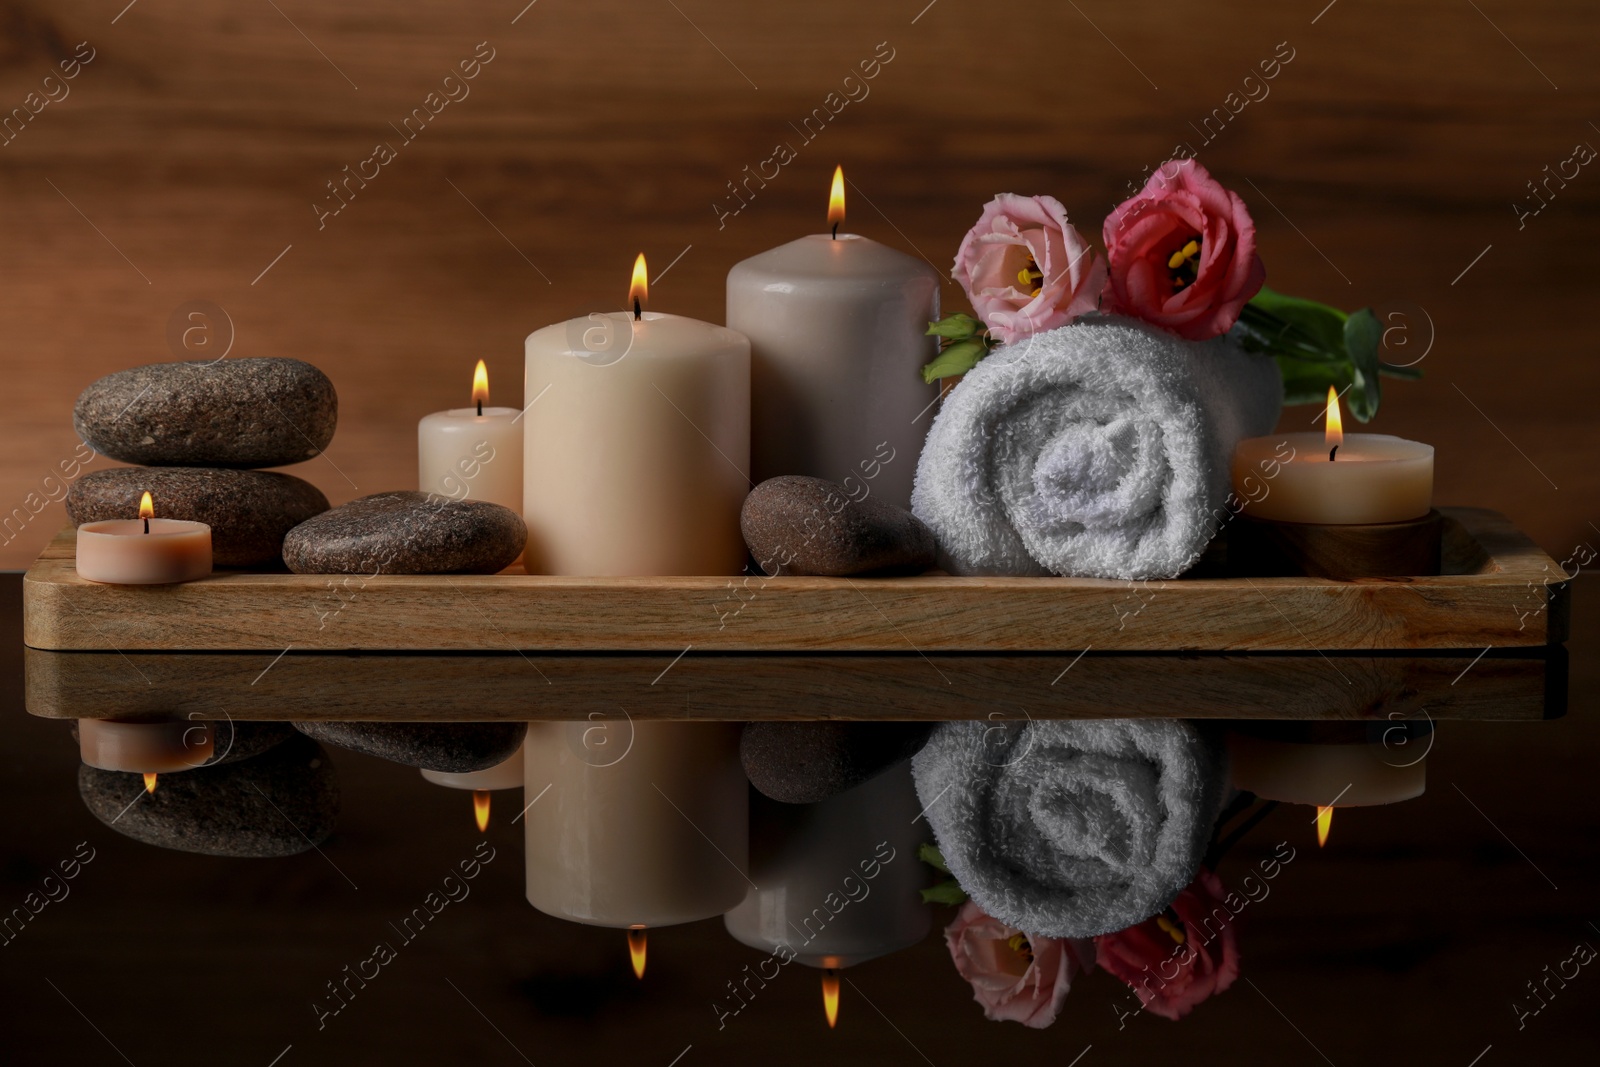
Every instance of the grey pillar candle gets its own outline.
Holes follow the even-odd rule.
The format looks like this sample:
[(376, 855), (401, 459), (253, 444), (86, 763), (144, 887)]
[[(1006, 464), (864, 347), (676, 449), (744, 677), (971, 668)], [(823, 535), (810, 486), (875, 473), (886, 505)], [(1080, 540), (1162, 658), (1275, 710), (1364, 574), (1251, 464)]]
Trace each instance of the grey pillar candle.
[(750, 339), (752, 351), (752, 478), (757, 482), (782, 474), (810, 475), (839, 482), (857, 499), (865, 493), (908, 508), (917, 459), (932, 418), (936, 387), (923, 383), (919, 369), (937, 354), (937, 340), (924, 335), (929, 322), (939, 318), (939, 276), (926, 262), (855, 234), (807, 236), (735, 264), (727, 280), (727, 324)]
[(925, 820), (918, 820), (919, 809), (908, 760), (852, 789), (815, 805), (788, 805), (751, 793), (750, 877), (757, 888), (749, 888), (742, 902), (723, 918), (729, 933), (742, 943), (768, 953), (787, 955), (809, 966), (831, 969), (849, 966), (911, 946), (929, 934), (932, 908), (921, 901), (919, 890), (929, 885), (929, 869), (916, 856), (918, 844), (933, 837)]

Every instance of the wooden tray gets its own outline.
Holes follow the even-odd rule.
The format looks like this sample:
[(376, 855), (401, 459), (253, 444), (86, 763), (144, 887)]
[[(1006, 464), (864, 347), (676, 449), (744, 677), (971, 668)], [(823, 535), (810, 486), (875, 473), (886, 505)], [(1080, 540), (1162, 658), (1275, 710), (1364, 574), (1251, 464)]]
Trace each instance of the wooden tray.
[(25, 576), (25, 643), (39, 650), (140, 651), (494, 651), (682, 653), (910, 653), (923, 658), (950, 653), (1188, 652), (1438, 650), (1542, 647), (1566, 640), (1568, 582), (1559, 565), (1497, 513), (1476, 509), (1445, 509), (1444, 575), (1339, 581), (1305, 578), (1224, 578), (1199, 574), (1161, 583), (1059, 578), (962, 578), (939, 574), (887, 579), (672, 577), (650, 578), (569, 578), (520, 574), (347, 577), (225, 571), (200, 582), (161, 587), (122, 587), (84, 582), (74, 572), (75, 531), (61, 532)]

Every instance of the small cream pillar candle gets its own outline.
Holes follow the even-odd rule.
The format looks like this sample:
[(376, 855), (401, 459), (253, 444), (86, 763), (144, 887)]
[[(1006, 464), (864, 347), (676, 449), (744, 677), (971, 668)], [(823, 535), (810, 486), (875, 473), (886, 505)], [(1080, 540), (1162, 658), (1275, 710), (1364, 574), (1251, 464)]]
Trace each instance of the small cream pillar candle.
[(468, 772), (444, 772), (423, 768), (419, 771), (425, 780), (447, 788), (472, 791), (475, 820), (480, 832), (485, 832), (489, 825), (492, 801), (490, 795), (492, 791), (520, 788), (523, 783), (524, 758), (522, 745), (515, 753), (500, 763), (480, 771)]
[(105, 770), (151, 774), (190, 770), (203, 764), (212, 757), (214, 750), (214, 732), (209, 722), (176, 720), (155, 722), (125, 721), (110, 719), (80, 719), (77, 724), (81, 759), (86, 765)]
[(485, 363), (479, 359), (475, 371), (472, 394), (474, 406), (433, 413), (420, 420), (418, 427), (419, 489), (455, 500), (469, 499), (500, 504), (521, 513), (523, 486), (523, 451), (520, 412), (516, 408), (488, 406), (488, 381)]
[(1388, 435), (1343, 433), (1336, 393), (1330, 388), (1325, 432), (1302, 432), (1246, 439), (1236, 447), (1231, 470), (1234, 493), (1246, 502), (1242, 514), (1261, 520), (1332, 525), (1381, 524), (1414, 520), (1427, 515), (1432, 506), (1434, 447)]
[(1398, 720), (1372, 723), (1327, 722), (1319, 723), (1269, 722), (1242, 724), (1228, 733), (1232, 786), (1269, 800), (1323, 807), (1371, 806), (1393, 803), (1420, 796), (1426, 788), (1426, 758), (1432, 746), (1433, 729), (1427, 721)]
[(739, 723), (638, 721), (533, 722), (525, 743), (525, 793), (526, 893), (530, 904), (548, 915), (597, 926), (638, 929), (689, 922), (720, 915), (739, 903), (748, 887), (748, 786), (738, 757)]
[(828, 969), (845, 967), (899, 950), (923, 940), (930, 928), (932, 909), (918, 895), (929, 883), (928, 870), (916, 856), (918, 845), (929, 837), (925, 823), (916, 822), (920, 810), (908, 761), (894, 767), (863, 784), (818, 804), (787, 805), (752, 795), (750, 876), (755, 885), (723, 920), (730, 934), (745, 945), (771, 954), (780, 951), (809, 966)]
[[(740, 262), (727, 274), (727, 325), (749, 336), (752, 351), (753, 481), (789, 474), (816, 476), (838, 482), (857, 500), (870, 496), (908, 508), (916, 465), (932, 417), (937, 388), (922, 381), (921, 368), (938, 353), (938, 340), (925, 335), (929, 323), (939, 318), (939, 274), (925, 262), (857, 234), (821, 234), (804, 237)], [(835, 173), (836, 201), (829, 213), (835, 229), (843, 217), (843, 175)]]
[(82, 524), (77, 528), (76, 571), (81, 579), (110, 584), (143, 585), (185, 582), (205, 577), (212, 572), (211, 528), (203, 522), (154, 518), (151, 497), (147, 491), (142, 498), (139, 519), (107, 520)]
[(635, 269), (634, 313), (600, 314), (542, 328), (526, 338), (523, 514), (529, 531), (524, 562), (529, 573), (592, 576), (738, 574), (747, 558), (739, 523), (740, 507), (749, 488), (750, 362), (748, 339), (727, 328), (679, 316), (643, 312), (644, 262), (641, 255)]

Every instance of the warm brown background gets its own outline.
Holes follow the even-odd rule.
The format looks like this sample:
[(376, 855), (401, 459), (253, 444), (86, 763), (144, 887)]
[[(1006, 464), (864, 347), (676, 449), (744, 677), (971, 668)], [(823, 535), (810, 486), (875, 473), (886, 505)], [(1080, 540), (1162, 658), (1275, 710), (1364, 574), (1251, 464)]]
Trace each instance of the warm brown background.
[[(536, 326), (619, 300), (633, 253), (643, 248), (658, 272), (693, 245), (656, 288), (656, 308), (719, 319), (724, 271), (739, 258), (820, 227), (828, 171), (842, 161), (855, 187), (849, 228), (926, 256), (943, 269), (983, 201), (1000, 189), (1058, 195), (1091, 234), (1113, 201), (1285, 40), (1296, 58), (1200, 157), (1253, 205), (1274, 286), (1352, 307), (1406, 301), (1415, 345), (1437, 327), (1423, 383), (1394, 385), (1376, 427), (1439, 445), (1438, 500), (1504, 509), (1560, 559), (1596, 534), (1596, 370), (1587, 319), (1600, 270), (1600, 176), (1589, 166), (1520, 232), (1512, 203), (1581, 141), (1599, 146), (1594, 4), (1469, 0), (1008, 4), (961, 0), (786, 4), (538, 0), (512, 25), (525, 0), (382, 2), (0, 1), (0, 111), (9, 111), (85, 38), (98, 57), (0, 155), (0, 293), (6, 312), (0, 513), (19, 505), (75, 446), (68, 415), (78, 390), (108, 370), (174, 357), (165, 336), (172, 309), (197, 298), (225, 306), (238, 330), (233, 355), (299, 355), (327, 369), (342, 393), (343, 426), (327, 457), (299, 469), (336, 499), (411, 484), (417, 416), (462, 401), (473, 358), (488, 358), (500, 400), (517, 399), (522, 337)], [(1303, 847), (1270, 899), (1247, 912), (1245, 982), (1177, 1026), (1146, 1017), (1117, 1032), (1110, 979), (1086, 979), (1051, 1032), (983, 1024), (936, 942), (861, 969), (848, 996), (839, 1033), (822, 1030), (811, 975), (789, 978), (720, 1035), (709, 1002), (752, 956), (708, 924), (662, 933), (645, 990), (634, 988), (615, 937), (542, 919), (521, 901), (515, 828), (490, 827), (503, 857), (461, 906), (320, 1036), (307, 1002), (473, 843), (463, 799), (424, 787), (412, 772), (341, 754), (347, 814), (327, 853), (361, 889), (356, 892), (317, 854), (259, 865), (155, 853), (93, 823), (72, 792), (75, 757), (59, 726), (23, 716), (15, 654), (3, 659), (3, 906), (9, 909), (84, 838), (103, 856), (0, 957), (0, 1059), (32, 1063), (245, 1063), (372, 1062), (525, 1063), (444, 980), (453, 980), (531, 1062), (669, 1064), (769, 1062), (1052, 1063), (1179, 1063), (1567, 1063), (1594, 1051), (1592, 966), (1520, 1032), (1510, 1003), (1595, 931), (1594, 698), (1593, 589), (1577, 589), (1573, 716), (1561, 724), (1465, 725), (1442, 733), (1426, 798), (1394, 809), (1341, 813), (1331, 850), (1315, 855), (1301, 811), (1281, 810), (1222, 871), (1233, 882), (1279, 838)], [(896, 58), (750, 207), (719, 231), (712, 203), (852, 70), (887, 39)], [(485, 39), (497, 58), (321, 233), (310, 204)], [(0, 551), (0, 565), (24, 566), (65, 518), (56, 504)], [(13, 578), (0, 609), (12, 627), (19, 611)]]
[[(1588, 325), (1600, 245), (1600, 175), (1587, 168), (1520, 232), (1512, 204), (1581, 140), (1600, 147), (1599, 73), (1580, 46), (1600, 34), (1600, 10), (1587, 3), (1347, 0), (1298, 2), (981, 4), (964, 0), (787, 4), (538, 0), (512, 25), (525, 0), (337, 4), (140, 0), (113, 22), (126, 0), (0, 3), (0, 108), (12, 109), (83, 39), (98, 56), (12, 143), (0, 147), (0, 297), (6, 306), (3, 513), (20, 504), (76, 445), (68, 416), (77, 391), (101, 373), (174, 356), (166, 337), (170, 313), (190, 299), (221, 304), (237, 328), (232, 355), (298, 355), (325, 368), (342, 395), (342, 426), (327, 457), (297, 469), (336, 500), (413, 483), (415, 419), (464, 400), (473, 359), (487, 358), (498, 400), (520, 396), (521, 338), (536, 326), (621, 301), (633, 253), (643, 248), (659, 273), (692, 245), (656, 288), (654, 307), (720, 321), (725, 270), (746, 255), (822, 227), (827, 176), (839, 161), (855, 187), (848, 227), (948, 265), (960, 236), (995, 191), (1053, 193), (1091, 235), (1126, 185), (1185, 138), (1253, 207), (1273, 285), (1347, 306), (1408, 307), (1415, 354), (1437, 328), (1423, 384), (1396, 384), (1375, 427), (1439, 446), (1438, 499), (1504, 509), (1561, 559), (1596, 531), (1595, 367)], [(320, 232), (311, 206), (345, 165), (353, 166), (485, 39), (496, 52), (463, 101), (450, 105)], [(791, 129), (884, 40), (895, 52), (869, 89), (807, 146)], [(1295, 57), (1208, 147), (1192, 129), (1285, 40)], [(785, 139), (800, 157), (721, 230), (711, 204)], [(56, 504), (0, 550), (0, 564), (25, 566), (65, 518)]]

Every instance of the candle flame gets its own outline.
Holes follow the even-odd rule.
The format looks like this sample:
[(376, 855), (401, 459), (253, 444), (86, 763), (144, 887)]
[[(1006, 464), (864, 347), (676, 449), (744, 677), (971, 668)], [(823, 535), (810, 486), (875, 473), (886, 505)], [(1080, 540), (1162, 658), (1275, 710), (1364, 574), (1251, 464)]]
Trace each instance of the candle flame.
[(473, 376), (472, 395), (472, 400), (480, 407), (488, 403), (489, 395), (487, 370), (484, 360), (480, 359), (477, 363)]
[(155, 791), (157, 783), (158, 775), (155, 773), (145, 772), (143, 776), (145, 790), (147, 794), (151, 794)]
[(830, 1029), (836, 1026), (839, 1007), (840, 983), (837, 970), (827, 968), (822, 975), (822, 992), (825, 1015)]
[(1325, 443), (1330, 450), (1341, 446), (1344, 440), (1341, 411), (1337, 392), (1331, 384), (1328, 391), (1325, 430)]
[(477, 827), (480, 833), (485, 832), (489, 823), (490, 815), (490, 792), (486, 790), (473, 790), (473, 803)]
[(834, 228), (837, 233), (837, 225), (845, 219), (845, 187), (842, 166), (836, 166), (832, 181), (829, 199), (828, 214), (828, 221)]
[(645, 974), (647, 946), (646, 930), (642, 927), (634, 927), (627, 930), (627, 937), (629, 952), (633, 970), (636, 978), (641, 980)]
[(648, 301), (648, 275), (645, 257), (642, 252), (637, 255), (633, 270), (628, 295), (629, 305), (634, 308), (637, 314)]
[(139, 517), (142, 519), (149, 519), (153, 517), (154, 513), (152, 497), (150, 492), (147, 491), (143, 493), (139, 508)]
[(1334, 810), (1332, 806), (1319, 806), (1317, 807), (1316, 828), (1319, 848), (1324, 847), (1331, 831), (1331, 826)]

